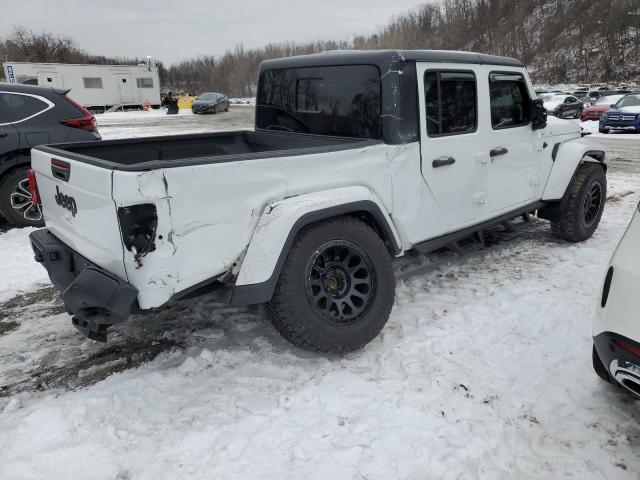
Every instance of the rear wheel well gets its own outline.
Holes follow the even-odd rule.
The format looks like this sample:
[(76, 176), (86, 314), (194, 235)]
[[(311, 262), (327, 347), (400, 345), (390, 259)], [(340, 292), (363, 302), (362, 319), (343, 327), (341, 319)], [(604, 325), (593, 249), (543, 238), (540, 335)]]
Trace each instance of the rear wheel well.
[(235, 286), (230, 303), (234, 305), (241, 305), (263, 303), (271, 299), (277, 281), (290, 250), (300, 235), (307, 229), (321, 222), (347, 216), (359, 219), (369, 226), (381, 239), (392, 256), (398, 255), (401, 251), (401, 245), (396, 242), (395, 237), (391, 228), (380, 208), (377, 204), (369, 200), (364, 200), (320, 210), (310, 212), (298, 219), (290, 231), (287, 239), (282, 247), (280, 254), (270, 278), (264, 282), (257, 284)]
[(369, 226), (384, 242), (391, 255), (395, 255), (399, 253), (393, 234), (388, 227), (384, 229), (380, 224), (380, 220), (375, 217), (370, 211), (362, 210), (347, 213), (346, 215), (354, 217), (359, 219)]

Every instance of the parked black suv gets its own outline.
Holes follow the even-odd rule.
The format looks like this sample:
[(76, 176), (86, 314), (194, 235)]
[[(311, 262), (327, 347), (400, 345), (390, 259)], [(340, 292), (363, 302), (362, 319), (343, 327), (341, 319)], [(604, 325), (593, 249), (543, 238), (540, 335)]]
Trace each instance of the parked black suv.
[(28, 188), (27, 174), (30, 164), (30, 149), (36, 145), (65, 142), (100, 140), (94, 117), (89, 111), (66, 96), (69, 90), (65, 90), (25, 85), (0, 83), (0, 215), (10, 223), (22, 226), (42, 226), (42, 214), (39, 207), (31, 202), (31, 195)]

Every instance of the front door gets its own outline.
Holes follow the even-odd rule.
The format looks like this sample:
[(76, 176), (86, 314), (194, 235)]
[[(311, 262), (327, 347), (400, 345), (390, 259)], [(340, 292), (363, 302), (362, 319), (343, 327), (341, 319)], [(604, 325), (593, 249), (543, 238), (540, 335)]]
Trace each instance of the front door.
[(134, 100), (134, 93), (133, 88), (132, 79), (131, 75), (127, 74), (116, 74), (115, 76), (118, 87), (119, 99), (120, 103), (123, 104), (132, 103)]
[(521, 73), (499, 72), (490, 72), (489, 77), (489, 99), (483, 99), (490, 102), (491, 123), (490, 144), (490, 160), (487, 187), (489, 213), (505, 212), (534, 201), (534, 196), (540, 183), (541, 156), (537, 149), (537, 137), (531, 126), (531, 99), (525, 78)]
[(430, 64), (417, 64), (419, 90), (421, 142), (421, 165), (422, 175), (441, 215), (430, 220), (433, 230), (442, 233), (454, 230), (459, 226), (473, 223), (482, 216), (486, 199), (485, 185), (488, 156), (483, 138), (478, 129), (478, 76), (473, 68), (461, 68), (455, 65)]

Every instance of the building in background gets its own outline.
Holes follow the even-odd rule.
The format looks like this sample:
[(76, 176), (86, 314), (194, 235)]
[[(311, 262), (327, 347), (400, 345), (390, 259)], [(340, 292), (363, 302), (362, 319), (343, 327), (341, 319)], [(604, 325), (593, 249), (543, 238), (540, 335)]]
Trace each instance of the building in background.
[(7, 82), (51, 87), (69, 90), (68, 96), (92, 111), (97, 112), (112, 109), (138, 107), (145, 102), (156, 108), (161, 104), (158, 69), (150, 60), (148, 64), (134, 65), (109, 65), (9, 62), (3, 63), (3, 69)]

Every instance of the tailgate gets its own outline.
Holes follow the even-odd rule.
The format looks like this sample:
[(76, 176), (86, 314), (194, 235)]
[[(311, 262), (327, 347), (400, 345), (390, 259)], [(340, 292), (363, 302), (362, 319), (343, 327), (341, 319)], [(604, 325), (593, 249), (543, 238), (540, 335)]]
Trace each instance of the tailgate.
[(43, 214), (46, 226), (57, 238), (81, 255), (126, 281), (126, 276), (123, 260), (123, 249), (115, 205), (112, 196), (112, 170), (75, 160), (60, 150), (47, 147), (48, 151), (32, 150), (31, 164), (35, 173), (42, 204)]

